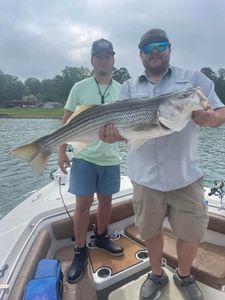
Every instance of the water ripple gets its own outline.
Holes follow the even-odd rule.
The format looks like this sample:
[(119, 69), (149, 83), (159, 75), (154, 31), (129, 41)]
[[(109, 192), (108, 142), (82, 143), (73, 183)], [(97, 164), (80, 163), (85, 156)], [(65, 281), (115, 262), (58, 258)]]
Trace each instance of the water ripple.
[[(14, 158), (9, 155), (9, 150), (25, 143), (47, 134), (60, 127), (60, 120), (52, 119), (0, 119), (0, 184), (1, 188), (0, 209), (0, 215), (4, 215), (21, 202), (23, 201), (28, 193), (38, 189), (46, 184), (50, 182), (49, 173), (57, 168), (57, 153), (54, 153), (51, 157), (44, 175), (40, 177), (36, 177), (27, 163), (19, 159)], [(225, 125), (215, 129), (205, 128), (199, 129), (199, 138), (198, 143), (199, 147), (200, 167), (202, 168), (204, 175), (205, 185), (210, 186), (214, 185), (214, 180), (221, 180), (225, 178)], [(126, 149), (123, 143), (121, 143), (121, 152), (124, 162), (121, 167), (122, 174), (127, 174), (126, 163)]]

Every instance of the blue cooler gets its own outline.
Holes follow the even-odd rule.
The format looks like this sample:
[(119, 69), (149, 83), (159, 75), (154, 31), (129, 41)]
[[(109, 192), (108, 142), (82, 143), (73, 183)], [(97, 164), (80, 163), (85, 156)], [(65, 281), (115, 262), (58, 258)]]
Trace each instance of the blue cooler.
[(38, 264), (35, 274), (34, 278), (27, 283), (24, 295), (24, 300), (62, 300), (63, 288), (63, 274), (61, 270), (61, 266), (59, 260), (49, 259), (42, 259)]

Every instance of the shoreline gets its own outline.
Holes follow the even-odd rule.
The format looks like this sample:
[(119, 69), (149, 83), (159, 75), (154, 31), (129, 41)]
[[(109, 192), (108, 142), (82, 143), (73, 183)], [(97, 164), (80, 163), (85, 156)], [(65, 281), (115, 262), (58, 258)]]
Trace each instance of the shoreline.
[(63, 108), (53, 108), (49, 109), (37, 108), (0, 108), (0, 118), (7, 118), (30, 119), (61, 119), (63, 116), (64, 112)]
[(5, 115), (0, 115), (0, 119), (61, 119), (61, 117), (55, 116), (21, 116)]

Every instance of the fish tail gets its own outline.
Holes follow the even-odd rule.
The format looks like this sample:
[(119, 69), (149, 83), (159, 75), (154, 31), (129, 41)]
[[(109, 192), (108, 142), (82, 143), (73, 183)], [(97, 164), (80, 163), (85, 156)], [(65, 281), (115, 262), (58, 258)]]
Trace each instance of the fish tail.
[(32, 168), (38, 176), (42, 175), (46, 165), (52, 152), (53, 151), (47, 150), (43, 151), (39, 145), (39, 140), (37, 140), (33, 142), (19, 147), (15, 149), (10, 152), (11, 155), (14, 156), (18, 157), (28, 162)]

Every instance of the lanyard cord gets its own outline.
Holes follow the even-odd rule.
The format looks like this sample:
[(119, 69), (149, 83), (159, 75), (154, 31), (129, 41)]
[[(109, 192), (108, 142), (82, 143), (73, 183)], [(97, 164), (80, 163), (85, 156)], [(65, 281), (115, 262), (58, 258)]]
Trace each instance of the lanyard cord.
[(109, 91), (107, 95), (106, 94), (107, 90), (108, 90), (112, 83), (112, 78), (111, 80), (107, 86), (104, 91), (104, 93), (102, 93), (102, 92), (99, 85), (98, 80), (97, 82), (96, 78), (94, 78), (98, 88), (98, 92), (101, 98), (101, 104), (105, 104), (104, 103), (105, 98), (109, 95)]

